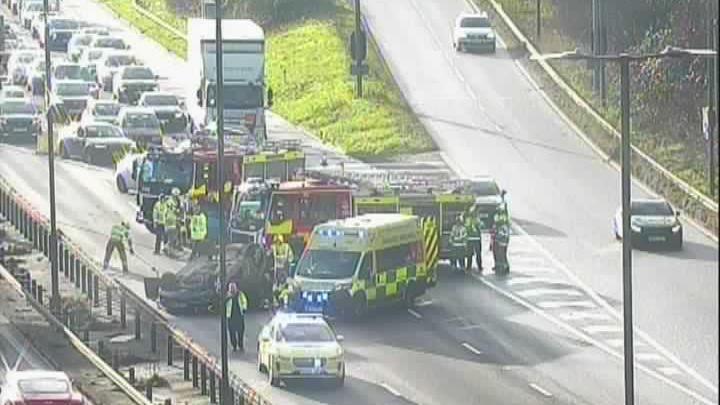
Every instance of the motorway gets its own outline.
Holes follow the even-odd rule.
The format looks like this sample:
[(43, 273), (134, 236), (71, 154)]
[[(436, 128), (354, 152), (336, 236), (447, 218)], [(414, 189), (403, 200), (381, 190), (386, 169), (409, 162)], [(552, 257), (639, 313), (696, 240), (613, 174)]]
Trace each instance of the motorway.
[[(299, 404), (331, 403), (336, 404), (433, 404), (478, 403), (505, 404), (555, 403), (572, 404), (616, 404), (622, 402), (621, 360), (581, 338), (554, 321), (578, 314), (608, 322), (603, 325), (579, 324), (587, 334), (615, 324), (597, 303), (594, 290), (616, 307), (619, 299), (619, 250), (611, 239), (609, 224), (617, 202), (617, 174), (603, 164), (553, 114), (502, 51), (493, 57), (461, 55), (464, 65), (485, 86), (480, 103), (452, 70), (454, 56), (448, 48), (433, 47), (433, 34), (421, 19), (403, 24), (407, 29), (385, 38), (389, 21), (371, 11), (381, 2), (366, 1), (373, 29), (377, 28), (384, 51), (407, 96), (454, 165), (468, 173), (490, 172), (510, 190), (512, 215), (521, 228), (512, 245), (513, 276), (506, 280), (488, 276), (471, 278), (442, 272), (440, 283), (413, 312), (394, 311), (358, 324), (339, 324), (349, 358), (347, 387), (339, 391), (310, 387), (272, 388), (255, 369), (254, 338), (266, 315), (254, 313), (248, 324), (248, 353), (231, 357), (231, 370), (276, 403)], [(699, 365), (708, 359), (690, 359), (681, 348), (701, 344), (706, 353), (717, 353), (717, 329), (717, 306), (708, 300), (705, 288), (716, 289), (717, 275), (708, 271), (717, 265), (717, 250), (695, 230), (688, 229), (686, 250), (678, 255), (636, 254), (639, 325), (707, 375)], [(110, 226), (121, 218), (131, 218), (135, 211), (130, 198), (115, 192), (112, 171), (75, 162), (57, 161), (58, 227), (100, 261)], [(0, 146), (0, 173), (43, 213), (48, 214), (46, 160), (26, 149)], [(160, 87), (183, 94), (192, 94), (186, 65), (136, 33), (124, 31), (135, 52), (166, 79)], [(651, 287), (657, 293), (678, 285), (673, 294), (649, 296), (664, 298), (657, 305), (666, 309), (663, 321), (688, 307), (698, 308), (696, 316), (676, 320), (679, 332), (707, 331), (708, 344), (691, 335), (685, 347), (666, 340), (668, 331), (652, 329), (648, 323), (654, 310), (642, 298)], [(132, 276), (121, 280), (139, 286), (141, 275), (150, 275), (148, 264), (164, 270), (178, 269), (181, 264), (165, 257), (151, 255), (151, 236), (134, 224), (133, 233), (139, 257), (131, 258)], [(643, 372), (638, 374), (639, 400), (646, 404), (703, 403)], [(177, 317), (172, 320), (211, 352), (220, 354), (216, 317)], [(530, 267), (545, 269), (564, 282), (561, 295), (582, 298), (582, 311), (565, 311), (569, 300), (534, 300), (543, 295), (543, 278), (533, 280)], [(66, 0), (62, 3), (68, 14), (123, 29), (117, 19), (91, 1)], [(448, 30), (453, 19), (441, 8), (454, 4), (448, 0), (426, 11)], [(676, 367), (677, 375), (664, 368), (684, 385), (714, 397)], [(412, 14), (402, 7), (416, 7), (417, 3), (400, 1), (384, 5), (392, 9), (388, 15)], [(292, 136), (298, 132), (274, 120), (270, 130), (273, 136)], [(675, 281), (670, 275), (668, 261), (683, 265)], [(651, 271), (666, 278), (646, 286)], [(693, 296), (681, 294), (688, 282), (696, 289)], [(664, 308), (666, 299), (682, 307)], [(534, 124), (515, 122), (513, 114)], [(534, 282), (532, 291), (519, 289)], [(590, 288), (580, 288), (576, 276)], [(482, 57), (493, 63), (486, 66), (479, 61)], [(666, 357), (649, 350), (648, 356)], [(706, 273), (704, 284), (696, 280)], [(681, 278), (691, 272), (699, 276)], [(500, 165), (499, 155), (508, 162)]]
[[(620, 203), (619, 173), (601, 160), (551, 108), (515, 60), (502, 48), (494, 55), (458, 54), (452, 48), (452, 29), (455, 17), (471, 8), (464, 0), (365, 0), (363, 12), (388, 64), (412, 107), (457, 170), (467, 175), (491, 174), (509, 191), (511, 217), (560, 262), (613, 307), (620, 309), (622, 300), (620, 244), (614, 241), (611, 231), (611, 219)], [(634, 252), (634, 311), (638, 326), (704, 377), (717, 393), (718, 375), (718, 244), (685, 221), (685, 249), (681, 252)], [(637, 184), (633, 191), (635, 197), (648, 196)]]
[(31, 347), (26, 344), (26, 339), (10, 322), (5, 316), (0, 315), (0, 386), (5, 378), (5, 373), (10, 370), (32, 370), (39, 369), (52, 370), (53, 368), (44, 358)]

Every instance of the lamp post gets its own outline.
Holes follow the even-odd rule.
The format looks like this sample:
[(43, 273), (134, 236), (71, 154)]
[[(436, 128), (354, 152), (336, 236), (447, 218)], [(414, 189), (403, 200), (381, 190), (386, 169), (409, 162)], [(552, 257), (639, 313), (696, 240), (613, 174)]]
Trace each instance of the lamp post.
[(57, 246), (56, 205), (55, 187), (54, 154), (53, 118), (51, 104), (51, 54), (48, 46), (49, 32), (48, 20), (49, 8), (49, 0), (44, 0), (43, 5), (44, 31), (45, 84), (45, 104), (46, 112), (48, 157), (49, 179), (50, 219), (49, 252), (51, 269), (51, 295), (50, 304), (51, 312), (56, 315), (60, 313), (61, 305), (59, 289), (58, 258)]
[(620, 64), (621, 116), (621, 163), (622, 225), (623, 229), (622, 250), (623, 284), (623, 317), (625, 405), (634, 405), (634, 365), (633, 342), (632, 283), (632, 254), (630, 221), (631, 185), (631, 153), (630, 130), (630, 62), (663, 58), (694, 57), (716, 57), (716, 51), (705, 49), (688, 49), (672, 47), (667, 47), (662, 52), (646, 54), (590, 55), (582, 53), (578, 50), (551, 54), (546, 54), (532, 57), (533, 60), (588, 60), (604, 62), (615, 62)]
[(216, 12), (215, 16), (216, 28), (216, 104), (215, 102), (217, 125), (217, 177), (219, 217), (219, 232), (218, 236), (219, 248), (219, 270), (220, 288), (218, 302), (220, 308), (221, 356), (221, 405), (230, 405), (230, 399), (228, 353), (228, 338), (226, 308), (223, 301), (226, 294), (226, 260), (225, 249), (224, 186), (225, 181), (224, 170), (224, 135), (223, 62), (222, 29), (222, 21), (223, 7), (222, 0), (216, 0)]

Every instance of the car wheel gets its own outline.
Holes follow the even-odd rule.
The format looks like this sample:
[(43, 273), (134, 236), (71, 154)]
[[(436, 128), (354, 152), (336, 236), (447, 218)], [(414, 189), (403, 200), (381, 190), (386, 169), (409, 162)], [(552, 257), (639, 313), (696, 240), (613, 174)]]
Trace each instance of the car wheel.
[(683, 249), (683, 234), (681, 230), (673, 240), (671, 246), (673, 250), (680, 251)]
[(128, 191), (128, 189), (124, 179), (122, 178), (123, 177), (118, 175), (116, 178), (116, 184), (118, 189), (121, 193), (126, 194)]
[(257, 350), (257, 361), (258, 371), (261, 373), (265, 373), (267, 370), (265, 366), (262, 362), (262, 358), (260, 350), (260, 346), (258, 343)]
[(92, 154), (87, 151), (86, 150), (83, 154), (83, 161), (90, 165), (94, 164), (94, 160)]
[(340, 388), (344, 386), (346, 372), (345, 374), (345, 366), (343, 365), (342, 371), (340, 376), (335, 379), (334, 384), (336, 388)]
[(417, 288), (415, 283), (409, 283), (404, 291), (403, 298), (403, 305), (407, 308), (413, 308), (415, 304), (415, 299), (417, 295)]
[(271, 386), (276, 387), (280, 386), (280, 379), (278, 375), (276, 373), (277, 364), (272, 364), (274, 359), (271, 356), (268, 366), (268, 380)]

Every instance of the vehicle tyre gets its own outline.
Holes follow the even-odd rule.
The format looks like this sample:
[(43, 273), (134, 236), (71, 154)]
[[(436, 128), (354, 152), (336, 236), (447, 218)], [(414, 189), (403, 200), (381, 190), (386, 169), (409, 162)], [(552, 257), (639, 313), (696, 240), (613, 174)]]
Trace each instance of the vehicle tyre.
[(494, 54), (496, 53), (496, 44), (493, 44), (491, 48), (490, 52)]
[(64, 159), (70, 159), (70, 155), (64, 143), (62, 143), (60, 147), (61, 151), (61, 157)]
[(341, 375), (334, 380), (334, 384), (335, 388), (342, 388), (344, 385), (346, 372), (345, 374), (345, 366), (343, 365), (342, 371)]
[(367, 314), (368, 310), (368, 305), (366, 297), (364, 293), (358, 293), (353, 297), (352, 304), (352, 317), (355, 319), (361, 319)]
[(258, 342), (257, 349), (257, 360), (258, 370), (260, 373), (264, 373), (267, 371), (265, 366), (262, 363), (260, 349), (260, 345)]
[(116, 183), (118, 190), (119, 191), (124, 194), (125, 194), (129, 191), (128, 190), (125, 180), (121, 177), (123, 176), (117, 176), (116, 179)]
[(673, 250), (680, 251), (683, 249), (683, 233), (684, 232), (680, 231), (677, 236), (673, 239), (671, 243), (671, 247)]
[(92, 165), (94, 164), (94, 160), (92, 155), (93, 154), (88, 151), (87, 150), (83, 152), (83, 161), (90, 165)]
[(280, 386), (280, 378), (277, 376), (276, 372), (277, 364), (272, 364), (274, 359), (271, 357), (268, 367), (268, 380), (271, 386), (276, 387)]
[(410, 282), (407, 286), (404, 291), (403, 298), (403, 305), (407, 308), (413, 308), (415, 304), (415, 299), (417, 296), (417, 286), (414, 282)]

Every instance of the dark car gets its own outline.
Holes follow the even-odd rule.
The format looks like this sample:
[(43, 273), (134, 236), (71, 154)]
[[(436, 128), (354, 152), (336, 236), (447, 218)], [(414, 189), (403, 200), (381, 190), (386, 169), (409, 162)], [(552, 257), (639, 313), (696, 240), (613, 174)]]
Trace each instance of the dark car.
[(112, 100), (93, 100), (87, 107), (83, 113), (81, 119), (81, 123), (89, 123), (94, 121), (114, 124), (118, 124), (119, 113), (122, 107), (120, 104)]
[(118, 122), (127, 137), (135, 141), (138, 145), (157, 144), (162, 144), (162, 135), (161, 123), (155, 114), (151, 109), (140, 107), (124, 107), (120, 112)]
[(47, 45), (51, 51), (63, 52), (67, 52), (68, 43), (76, 31), (80, 29), (83, 25), (78, 21), (62, 17), (52, 17), (47, 20), (49, 37), (46, 41), (44, 35), (44, 31), (39, 33), (40, 43), (43, 45)]
[(125, 136), (120, 128), (112, 124), (99, 122), (94, 123), (80, 124), (76, 129), (68, 131), (60, 136), (58, 147), (59, 151), (64, 158), (76, 158), (81, 159), (90, 164), (109, 164), (113, 163), (113, 156), (120, 151), (124, 149), (129, 150), (134, 147), (134, 142), (127, 138)]
[(156, 92), (146, 92), (141, 95), (138, 105), (143, 107), (147, 107), (153, 110), (161, 123), (164, 134), (175, 137), (189, 136), (190, 126), (190, 119), (189, 114), (185, 111), (183, 102), (175, 95), (171, 93), (154, 91)]
[(60, 100), (67, 115), (74, 119), (78, 119), (88, 104), (89, 100), (93, 98), (93, 88), (92, 83), (80, 80), (58, 80), (53, 86), (55, 94)]
[(156, 90), (158, 86), (157, 77), (149, 67), (145, 66), (123, 66), (116, 74), (112, 81), (113, 87), (113, 97), (121, 103), (132, 104), (136, 103), (142, 93)]
[(38, 111), (29, 99), (7, 99), (0, 101), (0, 139), (4, 141), (25, 142), (34, 142), (41, 129), (41, 125), (40, 116)]
[[(680, 213), (674, 210), (667, 201), (660, 199), (633, 199), (631, 203), (631, 217), (630, 221), (631, 235), (631, 240), (633, 247), (654, 246), (658, 245), (681, 251), (683, 242), (683, 228), (679, 218)], [(623, 239), (622, 208), (618, 208), (613, 220), (613, 231), (616, 239)]]

